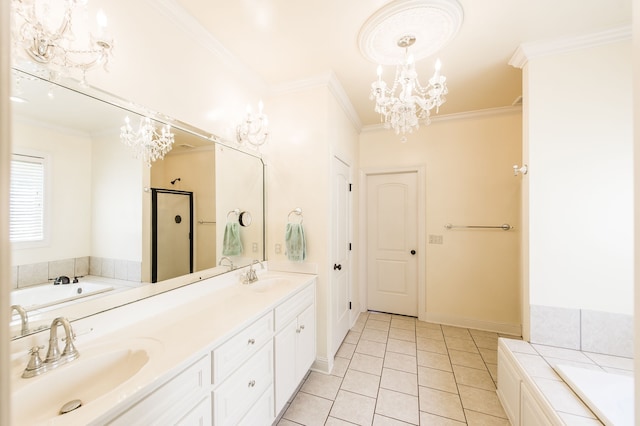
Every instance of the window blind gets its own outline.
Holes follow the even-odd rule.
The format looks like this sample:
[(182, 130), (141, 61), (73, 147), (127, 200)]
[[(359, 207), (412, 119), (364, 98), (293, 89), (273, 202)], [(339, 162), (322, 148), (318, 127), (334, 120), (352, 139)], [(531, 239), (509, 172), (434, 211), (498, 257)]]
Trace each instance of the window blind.
[(45, 165), (44, 158), (17, 154), (13, 154), (11, 164), (10, 191), (10, 242), (35, 242), (44, 240), (44, 187)]

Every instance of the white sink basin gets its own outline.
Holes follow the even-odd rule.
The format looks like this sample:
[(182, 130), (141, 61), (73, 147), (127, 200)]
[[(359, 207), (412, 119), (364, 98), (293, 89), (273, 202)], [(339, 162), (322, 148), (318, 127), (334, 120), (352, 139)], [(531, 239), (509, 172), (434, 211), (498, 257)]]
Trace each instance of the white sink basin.
[(85, 349), (79, 346), (80, 358), (36, 377), (19, 380), (12, 393), (13, 424), (36, 424), (48, 421), (61, 416), (60, 409), (67, 403), (74, 400), (81, 400), (82, 406), (76, 410), (90, 409), (91, 402), (115, 390), (138, 373), (148, 362), (155, 353), (162, 349), (162, 344), (156, 340), (139, 338), (122, 342), (112, 345), (95, 346)]

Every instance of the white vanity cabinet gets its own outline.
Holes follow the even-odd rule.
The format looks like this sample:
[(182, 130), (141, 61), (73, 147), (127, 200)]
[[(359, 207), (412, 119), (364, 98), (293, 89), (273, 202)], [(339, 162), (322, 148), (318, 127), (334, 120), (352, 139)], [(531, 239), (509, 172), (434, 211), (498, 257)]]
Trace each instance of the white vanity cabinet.
[(286, 302), (277, 307), (275, 311), (276, 323), (275, 350), (275, 413), (279, 413), (298, 386), (313, 363), (316, 355), (315, 316), (315, 286), (310, 286)]
[(107, 424), (125, 426), (159, 424), (177, 424), (187, 426), (204, 425), (211, 424), (211, 405), (209, 392), (211, 372), (211, 364), (210, 357), (205, 355), (123, 413)]

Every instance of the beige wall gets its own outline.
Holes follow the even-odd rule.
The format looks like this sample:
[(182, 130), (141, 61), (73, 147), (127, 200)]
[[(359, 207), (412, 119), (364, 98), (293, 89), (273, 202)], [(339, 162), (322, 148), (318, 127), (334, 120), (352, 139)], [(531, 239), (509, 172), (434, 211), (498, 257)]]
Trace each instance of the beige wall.
[[(521, 313), (519, 276), (520, 202), (521, 177), (513, 177), (512, 166), (521, 162), (521, 114), (519, 109), (507, 109), (492, 114), (463, 116), (453, 119), (434, 120), (430, 126), (422, 126), (418, 132), (410, 135), (405, 145), (391, 130), (364, 131), (360, 137), (360, 166), (363, 171), (424, 165), (426, 172), (426, 215), (424, 223), (427, 235), (443, 235), (443, 245), (428, 244), (426, 250), (426, 280), (418, 284), (424, 288), (426, 312), (419, 312), (421, 318), (444, 323), (519, 334)], [(446, 230), (443, 226), (448, 223), (459, 225), (500, 225), (505, 222), (515, 226), (515, 230)], [(362, 285), (366, 287), (366, 277), (361, 277)]]
[(529, 292), (531, 305), (585, 309), (623, 314), (633, 314), (633, 187), (631, 42), (619, 42), (562, 54), (530, 59), (527, 68), (528, 151), (525, 156), (531, 168), (529, 176), (529, 263)]
[(49, 244), (41, 247), (14, 248), (12, 261), (13, 265), (19, 265), (86, 256), (90, 255), (91, 237), (91, 178), (92, 140), (89, 134), (60, 127), (45, 126), (35, 122), (20, 119), (14, 122), (13, 133), (13, 151), (28, 149), (47, 155), (49, 170), (45, 192), (48, 205), (46, 217), (50, 219), (46, 224), (48, 228)]

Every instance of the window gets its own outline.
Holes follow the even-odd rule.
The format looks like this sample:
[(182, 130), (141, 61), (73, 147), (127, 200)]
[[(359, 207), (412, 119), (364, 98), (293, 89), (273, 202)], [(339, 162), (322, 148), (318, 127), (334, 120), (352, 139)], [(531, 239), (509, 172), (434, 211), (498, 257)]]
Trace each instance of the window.
[(45, 241), (45, 170), (46, 160), (43, 156), (33, 155), (13, 154), (11, 162), (10, 193), (9, 205), (10, 209), (10, 242), (15, 243), (36, 243)]

